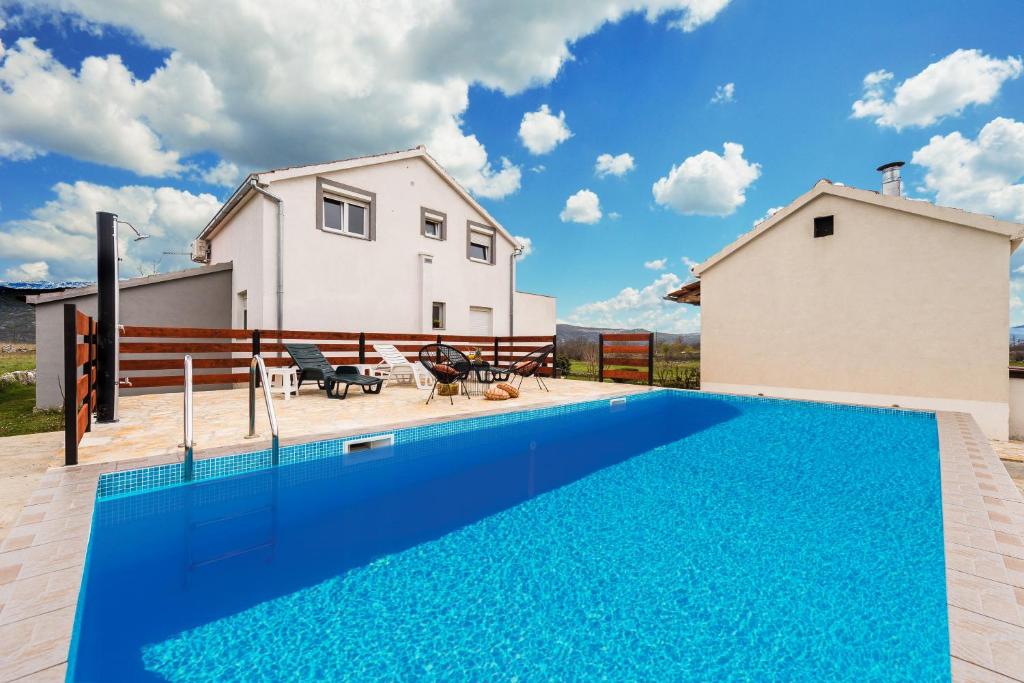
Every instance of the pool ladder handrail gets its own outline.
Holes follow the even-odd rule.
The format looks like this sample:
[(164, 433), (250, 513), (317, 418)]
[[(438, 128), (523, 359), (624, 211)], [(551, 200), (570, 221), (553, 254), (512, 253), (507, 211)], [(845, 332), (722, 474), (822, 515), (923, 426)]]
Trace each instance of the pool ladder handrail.
[(183, 481), (192, 481), (194, 463), (193, 452), (194, 446), (193, 433), (193, 364), (191, 356), (186, 354), (183, 361), (184, 369), (184, 423), (183, 446), (185, 450), (183, 469)]
[(255, 429), (255, 384), (258, 377), (263, 390), (263, 396), (267, 411), (272, 434), (272, 466), (279, 465), (279, 432), (277, 419), (269, 388), (270, 384), (264, 360), (261, 355), (255, 354), (250, 362), (249, 383), (249, 432), (245, 438), (253, 438), (257, 436)]

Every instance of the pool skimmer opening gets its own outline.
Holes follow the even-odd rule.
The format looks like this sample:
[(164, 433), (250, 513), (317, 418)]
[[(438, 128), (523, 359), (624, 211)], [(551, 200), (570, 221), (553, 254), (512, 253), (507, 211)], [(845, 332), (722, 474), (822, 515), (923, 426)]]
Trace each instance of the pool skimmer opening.
[(356, 453), (374, 449), (390, 447), (394, 445), (394, 434), (383, 435), (347, 441), (343, 444), (343, 454)]

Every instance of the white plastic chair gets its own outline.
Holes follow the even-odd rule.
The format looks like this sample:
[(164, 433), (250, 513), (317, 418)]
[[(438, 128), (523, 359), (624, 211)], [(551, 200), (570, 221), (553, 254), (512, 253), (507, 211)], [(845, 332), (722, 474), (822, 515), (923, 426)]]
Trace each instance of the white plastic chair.
[(424, 390), (429, 389), (433, 384), (433, 378), (418, 361), (410, 362), (394, 345), (382, 344), (374, 344), (373, 349), (383, 360), (375, 366), (373, 374), (384, 378), (385, 384), (404, 375), (407, 379), (410, 375), (415, 382), (416, 388)]

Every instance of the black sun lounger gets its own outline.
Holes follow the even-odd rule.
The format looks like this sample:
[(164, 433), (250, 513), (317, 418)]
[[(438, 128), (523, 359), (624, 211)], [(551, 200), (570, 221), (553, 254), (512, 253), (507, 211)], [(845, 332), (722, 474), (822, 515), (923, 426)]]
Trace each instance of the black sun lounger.
[[(315, 380), (320, 389), (325, 389), (329, 397), (342, 399), (346, 398), (349, 388), (353, 385), (359, 385), (364, 393), (379, 394), (384, 381), (380, 378), (362, 375), (356, 366), (344, 366), (332, 367), (315, 344), (285, 344), (286, 348), (298, 370), (298, 388), (306, 380)], [(339, 396), (339, 388), (344, 384), (344, 390)]]

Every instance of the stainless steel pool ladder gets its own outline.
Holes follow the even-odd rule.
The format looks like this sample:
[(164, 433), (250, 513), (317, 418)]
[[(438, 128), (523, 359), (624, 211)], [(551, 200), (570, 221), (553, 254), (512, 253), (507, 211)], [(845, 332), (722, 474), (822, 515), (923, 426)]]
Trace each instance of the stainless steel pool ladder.
[(185, 450), (183, 469), (183, 481), (191, 481), (193, 477), (193, 390), (192, 372), (193, 364), (190, 355), (184, 355), (184, 425), (183, 446)]
[(257, 436), (255, 429), (255, 400), (256, 382), (258, 377), (263, 390), (263, 396), (267, 411), (272, 434), (272, 466), (277, 466), (279, 462), (279, 435), (278, 424), (274, 407), (271, 399), (269, 379), (263, 358), (259, 355), (254, 355), (250, 363), (249, 382), (249, 431), (246, 438), (253, 438)]

